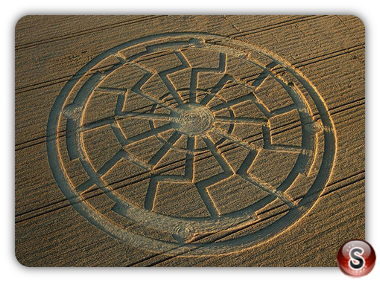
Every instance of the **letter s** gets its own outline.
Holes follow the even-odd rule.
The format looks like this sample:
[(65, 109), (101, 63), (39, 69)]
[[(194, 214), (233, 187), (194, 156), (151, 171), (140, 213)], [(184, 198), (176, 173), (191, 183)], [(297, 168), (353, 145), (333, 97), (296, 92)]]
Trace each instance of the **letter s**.
[[(362, 248), (358, 247), (355, 247), (351, 249), (349, 254), (350, 258), (349, 263), (350, 268), (354, 270), (358, 270), (362, 268), (365, 264), (365, 262), (364, 258), (360, 256), (361, 255), (365, 252), (364, 251)], [(359, 253), (359, 255), (358, 255), (355, 253)]]

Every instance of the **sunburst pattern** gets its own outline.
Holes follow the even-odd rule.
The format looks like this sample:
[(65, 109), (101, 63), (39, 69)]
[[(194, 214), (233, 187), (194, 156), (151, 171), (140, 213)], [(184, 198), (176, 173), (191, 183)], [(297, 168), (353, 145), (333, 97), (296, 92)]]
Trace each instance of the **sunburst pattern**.
[[(106, 78), (104, 82), (97, 87), (94, 91), (112, 92), (118, 96), (114, 117), (82, 125), (82, 129), (92, 129), (107, 124), (111, 124), (115, 134), (122, 146), (144, 141), (151, 136), (155, 136), (164, 143), (147, 162), (140, 160), (138, 155), (134, 156), (127, 150), (120, 151), (104, 166), (97, 172), (101, 175), (105, 174), (120, 158), (124, 158), (152, 172), (151, 180), (146, 195), (144, 205), (145, 209), (154, 210), (159, 182), (188, 183), (193, 183), (199, 194), (210, 216), (216, 218), (222, 215), (208, 190), (209, 187), (230, 177), (236, 175), (275, 198), (279, 199), (291, 208), (295, 207), (294, 202), (281, 191), (277, 190), (268, 183), (248, 173), (249, 169), (254, 162), (257, 155), (263, 150), (293, 154), (300, 154), (303, 147), (291, 146), (275, 146), (271, 144), (268, 132), (270, 118), (296, 109), (295, 105), (286, 106), (273, 112), (255, 95), (254, 89), (259, 87), (270, 74), (267, 69), (263, 69), (255, 81), (249, 84), (244, 83), (235, 78), (227, 72), (227, 54), (219, 53), (218, 68), (194, 68), (181, 50), (177, 49), (172, 52), (181, 64), (175, 67), (159, 71), (150, 69), (145, 62), (125, 61), (125, 67), (136, 68), (144, 72), (141, 78), (129, 89), (105, 86), (110, 78)], [(186, 155), (184, 175), (161, 175), (156, 169), (158, 164), (166, 156), (170, 149), (184, 151)], [(221, 172), (208, 178), (197, 181), (194, 155), (199, 151), (209, 151), (220, 167)], [(249, 153), (239, 168), (233, 168), (228, 159), (224, 157), (219, 148), (224, 143), (230, 143), (248, 150)], [(232, 133), (236, 124), (243, 124), (249, 126), (262, 127), (262, 134), (263, 146), (259, 146), (237, 135)], [(124, 130), (119, 121), (130, 118), (137, 120), (145, 120), (149, 122), (150, 129), (133, 136)], [(246, 116), (236, 116), (234, 108), (248, 101), (260, 111), (259, 117), (253, 117), (250, 113)], [(187, 89), (179, 91), (179, 87), (172, 82), (170, 76), (177, 73), (189, 71), (190, 76), (190, 82)], [(238, 97), (230, 99), (218, 94), (229, 88), (247, 92)], [(203, 79), (214, 81), (218, 78), (215, 84), (206, 89), (199, 89), (201, 73)], [(155, 91), (154, 87), (161, 82), (167, 89), (160, 88), (162, 95), (151, 95)], [(182, 148), (175, 146), (180, 137), (186, 147)], [(201, 149), (195, 150), (195, 140), (205, 146)], [(169, 136), (165, 139), (160, 135), (169, 131)], [(139, 105), (152, 104), (145, 109)], [(129, 100), (131, 95), (138, 96)], [(275, 67), (272, 62), (268, 67)]]
[[(75, 209), (97, 227), (115, 237), (151, 249), (173, 250), (180, 244), (185, 251), (194, 246), (203, 248), (195, 253), (221, 253), (234, 250), (241, 245), (247, 247), (288, 227), (309, 210), (321, 192), (330, 174), (335, 151), (333, 127), (323, 101), (313, 86), (280, 58), (259, 48), (212, 35), (172, 34), (142, 39), (116, 47), (104, 53), (79, 71), (62, 91), (53, 108), (48, 123), (48, 136), (56, 134), (58, 142), (52, 139), (47, 141), (50, 165), (59, 186)], [(131, 221), (162, 234), (157, 237), (151, 232), (138, 235), (119, 226), (124, 220), (127, 227)], [(233, 240), (235, 244), (215, 243), (229, 232), (242, 230), (250, 226), (255, 229)], [(276, 75), (276, 68), (292, 77), (290, 81)], [(66, 134), (64, 140), (58, 138), (62, 129)], [(314, 111), (320, 112), (318, 118), (312, 115)], [(160, 237), (170, 233), (170, 238)], [(170, 243), (173, 238), (178, 243)], [(202, 237), (194, 239), (196, 234)]]

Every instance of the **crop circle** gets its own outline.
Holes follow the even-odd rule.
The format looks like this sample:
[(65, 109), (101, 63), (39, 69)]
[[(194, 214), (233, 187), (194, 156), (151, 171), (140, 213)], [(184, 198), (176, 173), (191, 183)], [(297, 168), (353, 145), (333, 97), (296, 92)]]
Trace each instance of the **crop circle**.
[(58, 185), (75, 210), (95, 226), (112, 236), (135, 246), (171, 254), (207, 255), (231, 252), (254, 246), (278, 235), (304, 216), (313, 206), (322, 192), (330, 176), (335, 155), (335, 130), (323, 99), (311, 82), (301, 73), (277, 55), (260, 47), (215, 35), (195, 33), (176, 33), (156, 35), (134, 40), (113, 48), (96, 57), (69, 80), (57, 98), (49, 116), (47, 149), (51, 168)]

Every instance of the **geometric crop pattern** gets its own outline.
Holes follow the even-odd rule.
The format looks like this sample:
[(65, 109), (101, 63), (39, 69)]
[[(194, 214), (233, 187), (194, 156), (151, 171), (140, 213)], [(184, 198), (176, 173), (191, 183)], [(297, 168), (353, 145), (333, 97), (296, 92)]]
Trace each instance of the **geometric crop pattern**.
[(326, 184), (330, 175), (335, 155), (335, 131), (324, 102), (314, 86), (297, 70), (281, 58), (263, 49), (214, 35), (185, 33), (152, 36), (136, 40), (116, 47), (100, 55), (78, 72), (63, 89), (52, 109), (48, 125), (48, 136), (56, 136), (48, 140), (48, 152), (51, 168), (59, 186), (74, 208), (94, 225), (114, 237), (140, 247), (171, 254), (187, 254), (191, 255), (225, 253), (249, 247), (280, 234), (301, 218), (314, 205)]

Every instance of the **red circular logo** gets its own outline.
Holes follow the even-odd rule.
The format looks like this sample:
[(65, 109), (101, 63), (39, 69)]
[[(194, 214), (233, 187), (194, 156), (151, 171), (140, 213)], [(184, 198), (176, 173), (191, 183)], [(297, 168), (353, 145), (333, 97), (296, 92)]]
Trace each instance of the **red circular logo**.
[(350, 276), (354, 276), (358, 277), (360, 276), (364, 276), (371, 272), (375, 264), (376, 257), (375, 252), (371, 245), (363, 240), (356, 239), (347, 242), (342, 245), (338, 252), (337, 257), (337, 262), (339, 267), (343, 273)]

